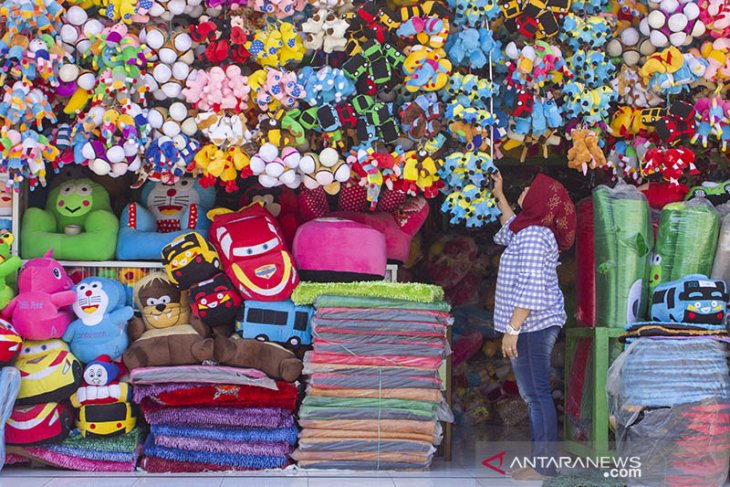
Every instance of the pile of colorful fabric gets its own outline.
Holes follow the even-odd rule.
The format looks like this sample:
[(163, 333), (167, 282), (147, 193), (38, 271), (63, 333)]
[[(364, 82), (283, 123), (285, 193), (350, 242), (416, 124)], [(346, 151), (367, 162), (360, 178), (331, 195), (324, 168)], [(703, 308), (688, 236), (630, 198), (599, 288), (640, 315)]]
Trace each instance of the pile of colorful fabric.
[(83, 437), (76, 431), (72, 432), (64, 441), (58, 444), (47, 444), (27, 447), (9, 446), (6, 451), (11, 455), (10, 461), (20, 462), (21, 458), (36, 461), (50, 466), (79, 471), (108, 472), (131, 472), (135, 470), (141, 447), (142, 435), (139, 428), (134, 428), (130, 433), (119, 436), (100, 438)]
[(305, 375), (309, 376), (306, 395), (299, 413), (302, 429), (299, 446), (292, 456), (301, 467), (317, 468), (370, 469), (423, 469), (429, 466), (442, 436), (440, 421), (452, 421), (453, 417), (443, 398), (439, 370), (449, 350), (445, 335), (452, 321), (447, 304), (437, 299), (416, 302), (375, 296), (368, 297), (327, 295), (317, 297), (314, 302), (316, 310), (312, 323), (313, 333), (313, 350), (305, 355)]
[[(193, 472), (281, 468), (289, 465), (289, 456), (296, 442), (297, 430), (293, 416), (297, 398), (296, 385), (284, 382), (275, 382), (256, 370), (234, 369), (228, 374), (221, 374), (219, 379), (201, 376), (200, 370), (213, 367), (167, 367), (169, 380), (160, 381), (148, 377), (158, 375), (143, 369), (134, 370), (133, 379), (136, 383), (134, 399), (150, 426), (150, 432), (144, 445), (144, 456), (141, 465), (148, 472)], [(202, 382), (189, 382), (191, 377), (199, 377)], [(180, 374), (169, 374), (172, 369), (178, 370)]]

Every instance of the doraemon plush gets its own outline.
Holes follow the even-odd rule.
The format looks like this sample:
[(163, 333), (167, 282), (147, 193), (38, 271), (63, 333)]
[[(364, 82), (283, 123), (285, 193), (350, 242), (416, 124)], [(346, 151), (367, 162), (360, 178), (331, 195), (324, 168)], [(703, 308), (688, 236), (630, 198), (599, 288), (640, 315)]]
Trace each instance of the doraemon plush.
[(102, 355), (107, 355), (115, 359), (120, 357), (129, 344), (126, 331), (128, 321), (133, 315), (132, 307), (126, 306), (126, 292), (123, 285), (117, 281), (105, 278), (95, 277), (89, 277), (76, 284), (73, 289), (76, 294), (76, 301), (71, 307), (78, 318), (70, 324), (63, 336), (63, 340), (67, 342), (75, 356), (84, 363), (88, 363)]
[(215, 200), (215, 187), (202, 188), (197, 181), (186, 177), (172, 185), (149, 182), (143, 187), (139, 203), (131, 203), (122, 212), (117, 249), (117, 257), (121, 260), (159, 260), (163, 247), (182, 234), (194, 230), (206, 235), (209, 223), (205, 217), (206, 212), (212, 208)]

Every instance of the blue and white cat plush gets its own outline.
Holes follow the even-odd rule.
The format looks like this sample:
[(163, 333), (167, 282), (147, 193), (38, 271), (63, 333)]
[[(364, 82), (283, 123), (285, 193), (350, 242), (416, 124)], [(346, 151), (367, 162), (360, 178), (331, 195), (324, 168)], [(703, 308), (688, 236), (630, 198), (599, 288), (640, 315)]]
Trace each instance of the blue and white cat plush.
[(82, 362), (86, 364), (103, 355), (107, 355), (113, 359), (118, 359), (128, 346), (127, 321), (133, 317), (133, 309), (126, 305), (126, 294), (124, 286), (119, 282), (111, 279), (96, 277), (88, 277), (72, 287), (77, 299), (71, 307), (78, 318), (69, 325), (63, 337), (64, 341), (68, 343), (73, 354)]

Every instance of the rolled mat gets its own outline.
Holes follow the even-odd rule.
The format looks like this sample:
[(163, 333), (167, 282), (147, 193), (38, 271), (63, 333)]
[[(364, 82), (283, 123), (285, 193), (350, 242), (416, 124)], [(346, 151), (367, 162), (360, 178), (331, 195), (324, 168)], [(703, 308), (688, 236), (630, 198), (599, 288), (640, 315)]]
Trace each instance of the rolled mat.
[(718, 279), (730, 284), (730, 214), (729, 214), (722, 217), (717, 247), (714, 259), (711, 275), (712, 279)]
[(216, 452), (190, 450), (157, 446), (154, 441), (154, 435), (150, 434), (145, 442), (144, 449), (145, 455), (155, 457), (179, 461), (212, 464), (227, 467), (234, 467), (254, 469), (281, 468), (287, 464), (288, 460), (286, 456), (259, 456), (232, 454), (227, 454)]
[(286, 442), (293, 444), (296, 442), (298, 430), (295, 426), (286, 428), (268, 429), (251, 429), (225, 428), (221, 427), (217, 428), (165, 425), (151, 425), (151, 432), (155, 435), (180, 436), (191, 438), (195, 438), (222, 441), (253, 442)]
[(645, 316), (648, 300), (646, 281), (649, 274), (650, 252), (653, 245), (653, 232), (651, 227), (650, 212), (646, 199), (637, 189), (620, 183), (614, 189), (599, 185), (593, 192), (594, 221), (596, 308), (596, 326), (622, 327)]
[(134, 401), (139, 404), (145, 400), (151, 404), (156, 404), (168, 406), (228, 406), (251, 407), (282, 408), (293, 412), (297, 398), (297, 390), (295, 385), (284, 382), (277, 382), (278, 390), (274, 391), (260, 387), (233, 385), (185, 384), (159, 384), (134, 386)]
[(154, 440), (157, 446), (190, 450), (205, 451), (236, 455), (269, 456), (284, 456), (290, 454), (292, 450), (292, 446), (286, 442), (240, 442), (212, 440), (179, 436), (155, 435)]
[(650, 278), (650, 293), (659, 284), (680, 279), (687, 275), (694, 274), (711, 275), (717, 245), (719, 229), (719, 217), (717, 211), (704, 199), (695, 199), (687, 202), (671, 203), (664, 207), (661, 214), (654, 255), (652, 261)]
[(224, 407), (169, 407), (143, 401), (141, 409), (147, 422), (151, 424), (198, 425), (223, 426), (235, 426), (249, 428), (274, 428), (289, 427), (293, 425), (293, 420), (291, 411), (279, 408), (246, 408)]
[(140, 465), (142, 469), (150, 473), (192, 473), (213, 472), (236, 471), (244, 471), (255, 470), (250, 468), (244, 468), (233, 466), (216, 465), (207, 463), (183, 461), (179, 461), (156, 457), (145, 456), (140, 460)]
[(370, 297), (386, 299), (392, 299), (423, 303), (434, 303), (443, 301), (444, 293), (442, 288), (438, 286), (418, 283), (395, 283), (376, 281), (378, 282), (334, 283), (301, 282), (294, 291), (291, 298), (296, 305), (312, 305), (318, 297), (324, 295), (337, 296)]

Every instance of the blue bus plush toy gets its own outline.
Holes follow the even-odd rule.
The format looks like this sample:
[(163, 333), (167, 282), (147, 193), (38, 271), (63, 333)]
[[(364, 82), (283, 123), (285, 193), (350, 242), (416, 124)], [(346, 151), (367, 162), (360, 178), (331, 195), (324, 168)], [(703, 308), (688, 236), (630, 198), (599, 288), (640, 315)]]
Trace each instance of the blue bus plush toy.
[(244, 304), (243, 316), (236, 323), (236, 330), (245, 339), (253, 339), (283, 343), (295, 346), (311, 344), (311, 331), (310, 322), (315, 310), (309, 306), (296, 306), (291, 300), (275, 302), (267, 302), (248, 300)]
[(727, 311), (727, 304), (729, 297), (726, 283), (721, 280), (713, 280), (703, 275), (697, 274), (687, 276), (679, 280), (661, 284), (654, 290), (651, 308), (651, 319), (656, 322), (666, 322), (720, 325), (724, 324)]

